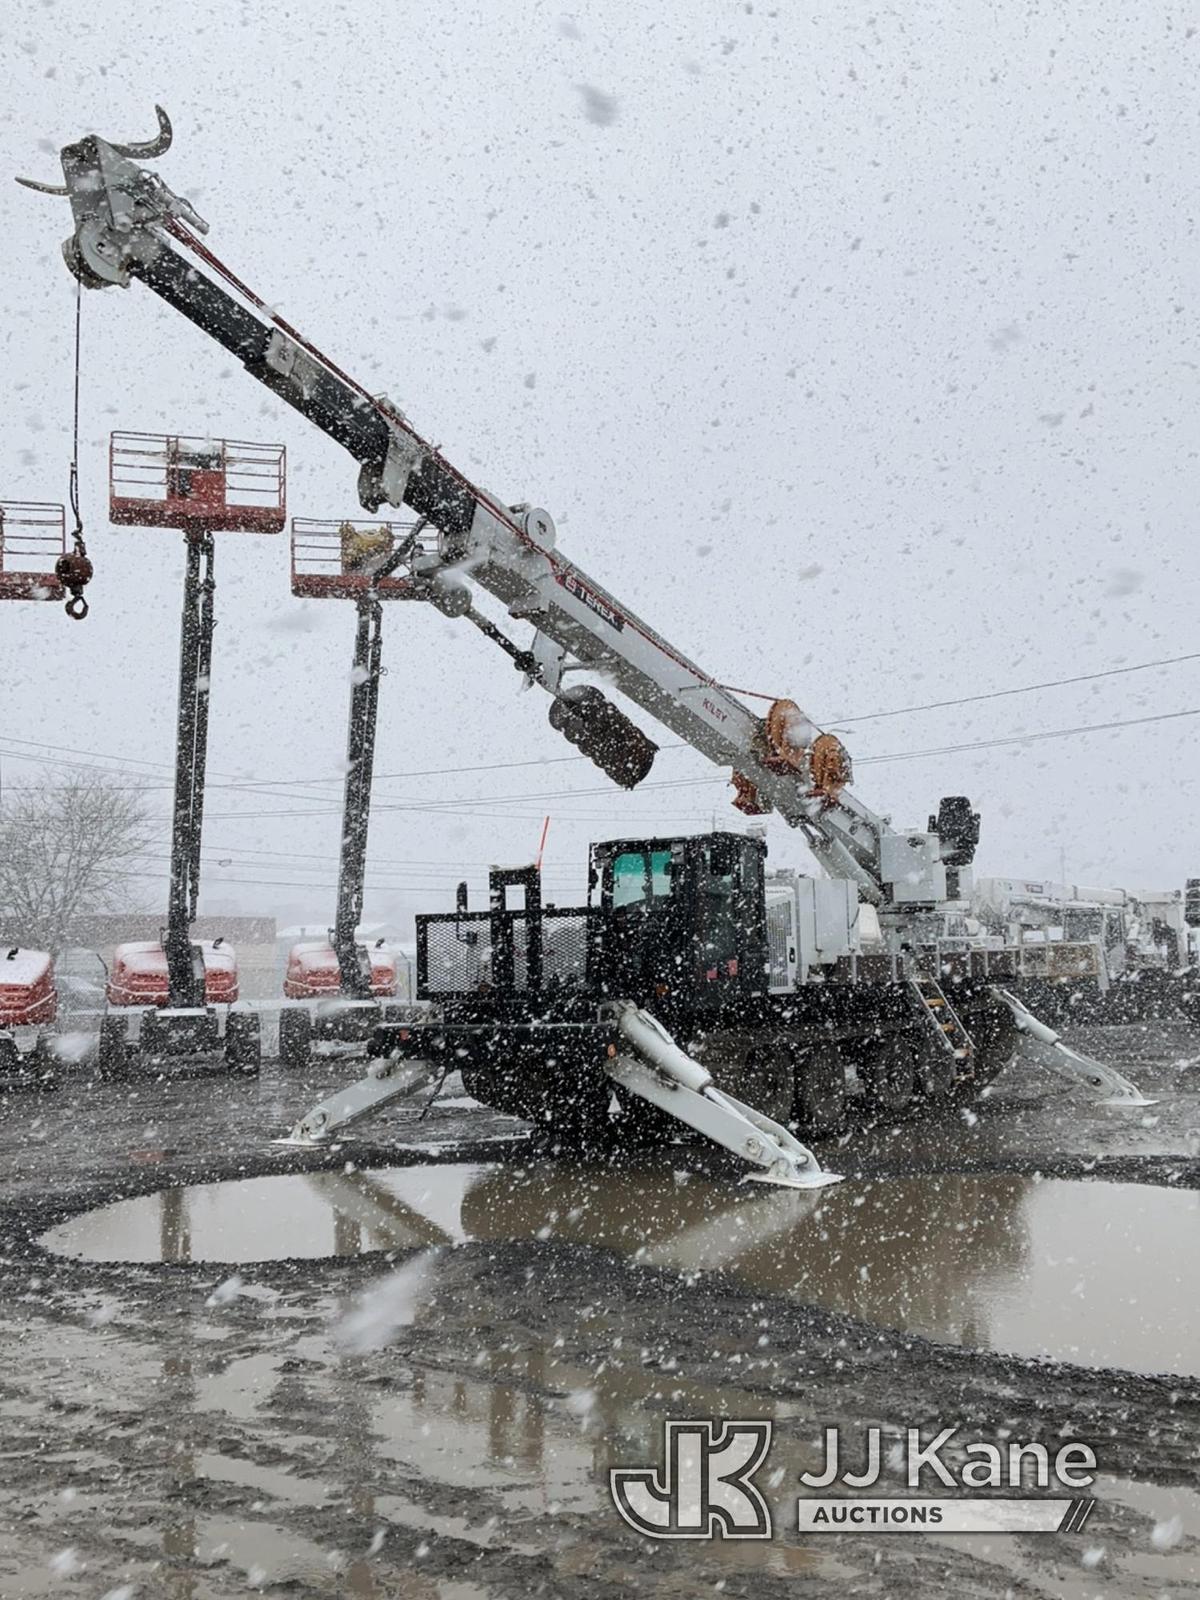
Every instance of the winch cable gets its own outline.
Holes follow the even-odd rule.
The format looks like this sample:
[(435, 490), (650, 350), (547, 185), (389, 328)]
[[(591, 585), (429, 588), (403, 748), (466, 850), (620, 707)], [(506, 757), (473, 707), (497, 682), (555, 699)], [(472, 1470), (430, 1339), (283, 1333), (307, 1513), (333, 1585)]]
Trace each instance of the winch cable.
[(72, 595), (65, 605), (66, 614), (74, 620), (83, 620), (88, 614), (89, 608), (82, 591), (93, 575), (93, 567), (87, 553), (79, 499), (79, 461), (82, 283), (77, 278), (76, 285), (73, 395), (73, 439), (69, 478), (69, 501), (74, 520), (72, 535), (73, 551), (60, 555), (55, 565), (55, 574)]

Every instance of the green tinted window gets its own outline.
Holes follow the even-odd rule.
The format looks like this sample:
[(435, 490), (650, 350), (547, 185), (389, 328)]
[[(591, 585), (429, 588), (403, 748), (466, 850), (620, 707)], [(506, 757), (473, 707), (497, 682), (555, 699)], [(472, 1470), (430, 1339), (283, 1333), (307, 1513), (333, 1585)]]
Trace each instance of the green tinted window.
[(645, 855), (641, 852), (628, 852), (615, 857), (612, 869), (613, 903), (614, 908), (638, 902), (647, 898), (647, 879)]
[(652, 892), (655, 897), (668, 896), (672, 891), (671, 865), (672, 855), (670, 850), (653, 851), (650, 856)]
[(624, 852), (613, 860), (612, 874), (613, 904), (614, 908), (646, 901), (649, 897), (664, 898), (672, 893), (671, 850), (651, 851), (648, 864), (645, 852)]

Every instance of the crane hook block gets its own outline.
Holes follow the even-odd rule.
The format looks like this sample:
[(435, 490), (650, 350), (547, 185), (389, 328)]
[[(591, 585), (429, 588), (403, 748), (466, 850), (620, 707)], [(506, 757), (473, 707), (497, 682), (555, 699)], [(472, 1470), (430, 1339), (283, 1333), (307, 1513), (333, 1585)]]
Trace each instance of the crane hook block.
[(93, 566), (89, 558), (80, 551), (66, 552), (58, 558), (55, 564), (55, 575), (72, 597), (67, 601), (65, 608), (67, 615), (74, 620), (83, 620), (88, 614), (88, 605), (83, 595), (83, 590), (93, 577)]

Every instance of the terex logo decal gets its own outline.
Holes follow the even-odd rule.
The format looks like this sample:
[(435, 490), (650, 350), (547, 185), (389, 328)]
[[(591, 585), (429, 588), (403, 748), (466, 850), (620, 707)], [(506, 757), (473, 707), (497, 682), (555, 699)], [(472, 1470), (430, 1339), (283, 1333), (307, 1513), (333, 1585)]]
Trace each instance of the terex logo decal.
[(556, 575), (558, 583), (607, 623), (618, 631), (624, 630), (625, 619), (614, 609), (610, 603), (598, 595), (572, 573), (566, 572)]
[(749, 1479), (765, 1458), (771, 1442), (771, 1421), (721, 1422), (690, 1420), (664, 1422), (664, 1468), (613, 1468), (610, 1472), (610, 1491), (618, 1512), (629, 1525), (649, 1537), (663, 1539), (766, 1539), (772, 1536), (771, 1514), (762, 1494)]

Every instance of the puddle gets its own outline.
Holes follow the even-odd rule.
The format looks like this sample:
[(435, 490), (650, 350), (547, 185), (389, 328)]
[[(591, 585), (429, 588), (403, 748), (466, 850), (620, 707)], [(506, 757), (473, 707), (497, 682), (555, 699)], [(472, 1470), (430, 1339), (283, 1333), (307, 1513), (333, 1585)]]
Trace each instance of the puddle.
[(1138, 1185), (1042, 1180), (1010, 1174), (936, 1175), (845, 1183), (812, 1193), (732, 1185), (659, 1168), (616, 1172), (545, 1165), (521, 1170), (505, 1165), (420, 1166), (364, 1172), (277, 1176), (169, 1190), (99, 1208), (52, 1229), (41, 1242), (55, 1252), (91, 1260), (201, 1262), (234, 1265), (279, 1258), (314, 1258), (502, 1239), (544, 1238), (617, 1249), (642, 1263), (695, 1274), (724, 1270), (748, 1285), (848, 1312), (874, 1324), (904, 1329), (954, 1344), (1150, 1372), (1200, 1374), (1200, 1328), (1192, 1312), (1200, 1259), (1200, 1194)]

